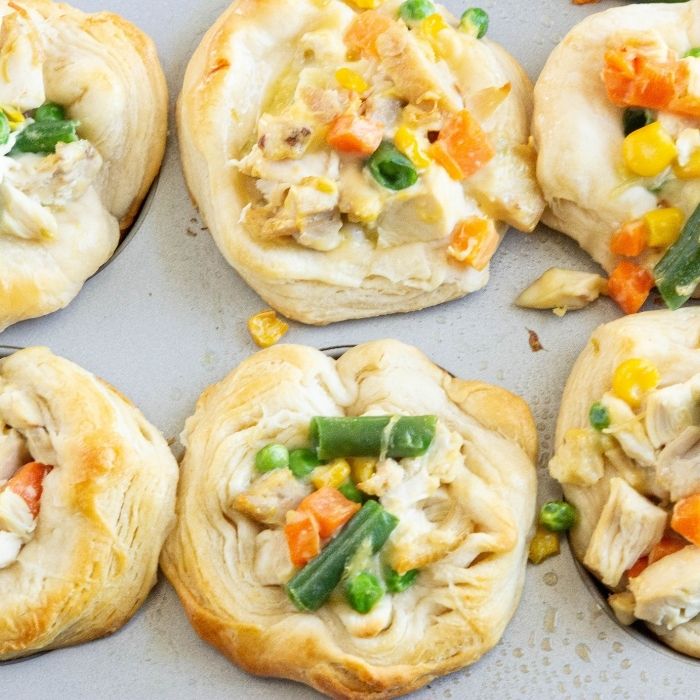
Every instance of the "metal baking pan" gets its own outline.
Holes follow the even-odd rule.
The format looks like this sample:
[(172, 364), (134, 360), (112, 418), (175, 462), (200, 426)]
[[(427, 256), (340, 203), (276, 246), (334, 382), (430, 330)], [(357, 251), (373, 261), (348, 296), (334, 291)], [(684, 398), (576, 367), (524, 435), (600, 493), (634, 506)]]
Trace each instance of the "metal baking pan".
[[(134, 401), (168, 438), (176, 439), (199, 394), (256, 349), (247, 332), (245, 319), (265, 306), (224, 261), (190, 203), (180, 169), (173, 125), (160, 181), (129, 242), (63, 312), (13, 326), (0, 336), (4, 346), (43, 344), (110, 381)], [(548, 267), (556, 265), (594, 271), (596, 267), (572, 242), (541, 227), (532, 236), (511, 232), (495, 258), (490, 286), (467, 298), (417, 313), (312, 328), (294, 324), (284, 341), (326, 348), (391, 336), (420, 347), (438, 364), (456, 375), (497, 383), (522, 395), (532, 406), (540, 433), (539, 500), (559, 494), (546, 472), (561, 393), (571, 365), (595, 327), (620, 315), (607, 299), (560, 319), (547, 312), (525, 311), (512, 306), (517, 293)], [(521, 604), (500, 644), (475, 665), (433, 683), (414, 696), (421, 698), (537, 698), (541, 697), (662, 699), (696, 695), (700, 663), (666, 649), (641, 631), (622, 629), (609, 614), (599, 591), (564, 547), (561, 555), (529, 570)], [(309, 688), (282, 681), (254, 678), (239, 670), (194, 634), (172, 589), (162, 580), (133, 620), (112, 637), (0, 667), (0, 691), (5, 698), (133, 698), (282, 699), (315, 697)], [(200, 0), (176, 5), (170, 0), (74, 0), (74, 4), (87, 11), (109, 9), (124, 15), (150, 34), (158, 45), (174, 103), (187, 61), (207, 28), (227, 5), (227, 0)], [(484, 0), (480, 3), (492, 16), (490, 36), (508, 46), (534, 79), (554, 46), (574, 24), (589, 13), (624, 3), (609, 1), (578, 7), (565, 0)], [(528, 329), (536, 331), (544, 349), (534, 354), (528, 345)], [(447, 6), (459, 13), (465, 6), (446, 0)]]

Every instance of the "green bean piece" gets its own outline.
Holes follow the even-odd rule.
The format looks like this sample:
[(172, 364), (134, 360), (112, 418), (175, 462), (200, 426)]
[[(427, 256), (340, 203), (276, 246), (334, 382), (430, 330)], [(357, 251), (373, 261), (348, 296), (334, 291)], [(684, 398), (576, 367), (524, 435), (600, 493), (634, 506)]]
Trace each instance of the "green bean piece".
[(255, 466), (258, 471), (263, 473), (289, 466), (290, 460), (290, 455), (288, 450), (284, 445), (272, 443), (267, 445), (257, 452), (255, 459)]
[(482, 9), (477, 7), (473, 7), (466, 10), (462, 15), (460, 21), (460, 29), (478, 39), (483, 38), (487, 33), (489, 26), (489, 16), (487, 12)]
[(379, 457), (383, 452), (390, 458), (419, 457), (428, 450), (435, 436), (437, 420), (435, 416), (364, 416), (360, 417), (312, 417), (310, 428), (310, 437), (320, 459), (327, 460), (339, 457)]
[(399, 6), (399, 16), (408, 24), (419, 21), (436, 12), (434, 4), (428, 0), (407, 0)]
[(320, 466), (321, 462), (318, 458), (315, 451), (307, 448), (298, 448), (289, 452), (289, 467), (295, 477), (302, 479), (308, 476), (316, 467)]
[(684, 56), (686, 58), (690, 57), (695, 58), (696, 58), (700, 57), (700, 47), (693, 47), (686, 52)]
[(70, 120), (57, 121), (51, 120), (40, 122), (35, 122), (29, 125), (19, 133), (13, 150), (24, 153), (53, 153), (59, 142), (70, 143), (78, 140), (76, 129), (78, 122)]
[(380, 580), (374, 574), (364, 571), (354, 576), (347, 582), (345, 592), (346, 598), (351, 607), (357, 612), (364, 614), (369, 613), (376, 604), (380, 601), (384, 594), (384, 589)]
[(658, 262), (654, 270), (655, 281), (658, 289), (667, 306), (674, 311), (679, 308), (690, 298), (700, 281), (700, 203), (684, 226), (679, 238), (666, 252), (662, 259)]
[(323, 551), (303, 568), (291, 579), (286, 588), (289, 597), (298, 609), (304, 611), (315, 611), (324, 604), (340, 581), (347, 564), (366, 539), (370, 540), (372, 553), (379, 551), (398, 523), (398, 518), (387, 512), (376, 500), (368, 500), (334, 539), (333, 538)]
[(51, 121), (64, 121), (66, 118), (65, 110), (62, 106), (52, 102), (48, 102), (37, 108), (34, 114), (34, 118), (36, 122)]
[(410, 160), (405, 156), (390, 142), (384, 141), (367, 161), (367, 167), (374, 178), (381, 186), (395, 191), (407, 188), (416, 183), (418, 176), (416, 169)]
[(349, 500), (359, 503), (364, 503), (364, 495), (356, 486), (351, 480), (348, 480), (337, 489)]
[(4, 111), (0, 110), (0, 145), (3, 145), (7, 143), (10, 135), (10, 128), (9, 121)]
[(386, 566), (384, 570), (384, 579), (387, 590), (392, 593), (400, 593), (406, 590), (415, 583), (419, 574), (419, 570), (417, 569), (410, 570), (403, 574), (400, 574), (390, 567)]
[(569, 530), (576, 523), (577, 517), (577, 512), (573, 506), (563, 501), (551, 501), (544, 504), (540, 510), (539, 521), (542, 526), (553, 532), (561, 532)]
[(627, 107), (623, 113), (623, 131), (626, 136), (656, 121), (654, 113), (648, 109), (633, 107)]
[(609, 427), (611, 419), (608, 409), (602, 404), (598, 402), (592, 404), (589, 411), (589, 421), (594, 430), (601, 431)]

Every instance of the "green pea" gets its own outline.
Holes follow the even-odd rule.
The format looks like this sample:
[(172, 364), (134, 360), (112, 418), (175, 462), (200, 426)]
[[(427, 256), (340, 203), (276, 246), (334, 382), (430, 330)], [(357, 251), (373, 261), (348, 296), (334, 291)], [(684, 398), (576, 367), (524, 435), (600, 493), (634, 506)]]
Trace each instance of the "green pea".
[(19, 133), (13, 151), (25, 153), (54, 153), (57, 144), (61, 142), (70, 143), (79, 140), (76, 132), (77, 122), (69, 120), (63, 121), (50, 120), (42, 122), (35, 122), (29, 125)]
[(268, 472), (273, 470), (287, 467), (289, 465), (290, 455), (288, 450), (284, 445), (272, 443), (267, 445), (257, 452), (255, 459), (255, 467), (260, 472)]
[(407, 0), (399, 6), (399, 16), (407, 23), (421, 20), (436, 12), (435, 6), (428, 0)]
[(10, 134), (10, 128), (9, 121), (5, 113), (0, 109), (0, 145), (6, 144), (9, 138)]
[(374, 574), (365, 571), (353, 576), (346, 585), (345, 593), (348, 602), (353, 609), (362, 614), (369, 613), (384, 595), (384, 589), (379, 579)]
[(364, 503), (364, 495), (356, 486), (351, 480), (348, 480), (337, 489), (348, 499), (355, 502), (360, 503)]
[(597, 431), (601, 431), (609, 427), (611, 420), (609, 412), (607, 408), (599, 402), (592, 404), (589, 411), (589, 421), (592, 427)]
[(685, 58), (689, 57), (693, 57), (697, 58), (700, 57), (700, 47), (695, 47), (690, 49), (686, 52), (684, 56)]
[(629, 107), (624, 110), (623, 117), (623, 128), (625, 136), (626, 136), (654, 122), (655, 118), (654, 114), (651, 110), (633, 107)]
[(561, 532), (569, 530), (575, 523), (577, 518), (577, 514), (575, 508), (571, 505), (563, 501), (551, 501), (544, 504), (540, 510), (539, 519), (540, 524), (547, 529), (554, 532)]
[(37, 108), (34, 114), (34, 118), (36, 122), (51, 121), (64, 121), (66, 117), (65, 111), (63, 107), (53, 102), (48, 102)]
[(289, 467), (292, 472), (297, 478), (302, 479), (306, 477), (317, 467), (321, 464), (315, 451), (307, 448), (298, 448), (289, 452)]
[(487, 12), (480, 8), (474, 7), (466, 10), (462, 15), (460, 21), (460, 29), (479, 39), (483, 38), (487, 33), (489, 26), (489, 16)]
[(386, 567), (384, 571), (384, 580), (388, 591), (392, 593), (400, 593), (404, 591), (414, 584), (420, 571), (417, 569), (410, 570), (403, 574), (400, 574), (390, 567)]
[(391, 143), (384, 141), (372, 155), (367, 162), (367, 166), (374, 179), (383, 187), (393, 190), (401, 190), (409, 187), (416, 183), (418, 176), (417, 172), (411, 161), (407, 158)]

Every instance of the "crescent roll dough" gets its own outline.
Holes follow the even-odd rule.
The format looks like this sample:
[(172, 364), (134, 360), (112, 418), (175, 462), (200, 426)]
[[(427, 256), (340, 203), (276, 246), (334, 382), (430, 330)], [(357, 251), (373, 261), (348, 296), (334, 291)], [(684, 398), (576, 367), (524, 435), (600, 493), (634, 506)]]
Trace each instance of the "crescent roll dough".
[[(534, 152), (528, 144), (532, 86), (517, 62), (499, 46), (458, 29), (458, 21), (441, 8), (422, 22), (400, 20), (398, 0), (383, 2), (377, 10), (363, 11), (338, 0), (236, 0), (206, 34), (188, 66), (178, 108), (179, 135), (185, 175), (191, 193), (225, 258), (268, 303), (289, 317), (314, 324), (414, 310), (452, 300), (483, 287), (488, 279), (488, 264), (508, 225), (531, 232), (545, 206), (534, 177)], [(373, 175), (371, 165), (381, 151), (419, 173), (415, 182), (397, 174)]]
[[(700, 201), (700, 167), (693, 177), (689, 162), (700, 163), (700, 83), (690, 84), (695, 93), (695, 116), (665, 106), (655, 110), (650, 118), (657, 121), (671, 143), (670, 160), (662, 160), (644, 176), (631, 170), (623, 154), (623, 115), (625, 102), (647, 102), (644, 98), (637, 100), (631, 95), (613, 102), (614, 92), (609, 95), (603, 70), (609, 70), (611, 85), (614, 80), (616, 57), (626, 61), (640, 56), (662, 71), (676, 70), (679, 76), (684, 70), (700, 76), (700, 58), (683, 58), (689, 49), (700, 45), (700, 0), (678, 4), (631, 4), (591, 15), (575, 27), (551, 54), (536, 84), (533, 134), (538, 152), (537, 173), (548, 207), (543, 218), (545, 223), (575, 239), (609, 273), (623, 260), (630, 258), (643, 268), (651, 270), (667, 249), (672, 239), (648, 237), (640, 253), (634, 246), (611, 249), (613, 235), (624, 226), (635, 223), (655, 209), (675, 207), (681, 211), (681, 220), (687, 220)], [(684, 175), (679, 174), (679, 165), (687, 169)]]
[(174, 516), (177, 465), (163, 437), (128, 400), (100, 379), (44, 348), (36, 347), (18, 351), (0, 362), (0, 661), (98, 638), (118, 630), (137, 611), (155, 582), (159, 553)]
[[(164, 152), (167, 123), (167, 96), (165, 82), (154, 45), (147, 36), (119, 16), (104, 12), (91, 14), (48, 0), (0, 1), (0, 60), (4, 68), (0, 77), (0, 104), (13, 130), (0, 149), (0, 330), (15, 322), (49, 313), (67, 305), (78, 293), (86, 279), (111, 257), (120, 239), (120, 233), (131, 225), (158, 171)], [(15, 143), (39, 116), (33, 111), (48, 101), (63, 107), (67, 119), (77, 122), (77, 141), (60, 143), (46, 153), (18, 152)]]
[[(566, 498), (578, 508), (579, 519), (570, 536), (575, 554), (613, 593), (609, 601), (622, 623), (643, 620), (663, 642), (684, 653), (700, 658), (700, 546), (700, 523), (682, 515), (700, 496), (700, 308), (690, 308), (677, 311), (654, 311), (626, 317), (598, 328), (575, 364), (566, 385), (557, 426), (556, 452), (550, 463), (550, 473), (562, 483)], [(605, 418), (595, 430), (593, 424), (603, 408)]]
[[(536, 430), (526, 403), (504, 390), (478, 382), (453, 378), (412, 347), (388, 339), (356, 346), (336, 361), (312, 348), (284, 344), (256, 353), (201, 396), (182, 436), (186, 449), (178, 498), (178, 521), (160, 560), (198, 633), (249, 672), (298, 680), (336, 698), (389, 698), (419, 688), (433, 678), (472, 663), (498, 642), (518, 603), (523, 584), (527, 544), (534, 515)], [(401, 593), (386, 596), (366, 616), (355, 613), (337, 592), (317, 612), (299, 613), (282, 588), (291, 573), (283, 531), (258, 522), (261, 517), (275, 518), (269, 507), (265, 516), (249, 509), (243, 497), (262, 494), (260, 479), (253, 481), (255, 455), (266, 443), (277, 442), (292, 448), (308, 444), (309, 420), (314, 416), (359, 416), (367, 414), (435, 415), (438, 423), (434, 442), (423, 458), (378, 461), (375, 474), (360, 485), (400, 520), (385, 546), (392, 567), (403, 558), (403, 569), (421, 568), (416, 584)], [(283, 517), (285, 506), (292, 509), (312, 486), (279, 468), (261, 478), (284, 484), (272, 494)], [(273, 553), (268, 548), (277, 540), (282, 546)]]

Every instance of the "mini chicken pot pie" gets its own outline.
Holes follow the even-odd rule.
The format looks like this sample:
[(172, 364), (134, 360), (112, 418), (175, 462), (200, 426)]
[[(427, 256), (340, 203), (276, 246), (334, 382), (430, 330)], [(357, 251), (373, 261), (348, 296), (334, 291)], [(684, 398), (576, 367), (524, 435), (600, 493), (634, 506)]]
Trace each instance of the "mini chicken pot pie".
[(482, 38), (489, 20), (482, 10), (470, 9), (459, 22), (428, 0), (388, 1), (366, 12), (337, 0), (238, 0), (217, 20), (195, 53), (186, 74), (178, 112), (182, 156), (189, 188), (225, 258), (269, 304), (291, 318), (315, 324), (419, 309), (463, 296), (487, 284), (489, 262), (509, 224), (528, 232), (536, 225), (545, 206), (534, 177), (534, 150), (528, 145), (532, 87), (520, 67), (502, 48)]
[(0, 661), (102, 637), (120, 628), (140, 607), (155, 582), (160, 549), (173, 520), (177, 466), (162, 436), (144, 419), (140, 412), (114, 389), (86, 371), (40, 347), (21, 350), (0, 361), (0, 620)]
[(578, 522), (571, 532), (571, 542), (576, 556), (612, 592), (609, 601), (620, 621), (627, 625), (641, 619), (663, 642), (682, 652), (700, 658), (700, 309), (690, 308), (673, 312), (659, 311), (630, 316), (597, 329), (573, 368), (564, 393), (557, 427), (556, 452), (549, 465), (551, 475), (562, 483), (566, 499), (578, 509)]
[(542, 221), (574, 238), (610, 274), (608, 293), (627, 314), (639, 311), (654, 284), (672, 310), (686, 302), (700, 281), (700, 48), (700, 0), (678, 4), (631, 5), (592, 15), (575, 27), (551, 55), (536, 85), (533, 133), (539, 153), (537, 172), (548, 206)]
[(281, 345), (258, 352), (202, 395), (181, 437), (186, 448), (178, 499), (178, 521), (160, 560), (198, 633), (249, 672), (301, 681), (335, 697), (392, 697), (420, 687), (433, 678), (472, 663), (497, 643), (517, 604), (523, 584), (527, 542), (534, 515), (536, 430), (526, 403), (504, 390), (478, 382), (453, 379), (413, 347), (387, 340), (356, 346), (336, 361), (307, 346)]
[(130, 226), (160, 166), (164, 150), (167, 113), (167, 91), (154, 46), (148, 37), (120, 17), (107, 13), (89, 15), (71, 7), (46, 0), (0, 1), (0, 173), (0, 331), (10, 324), (63, 308), (76, 296), (86, 279), (111, 257), (120, 240), (120, 233)]

